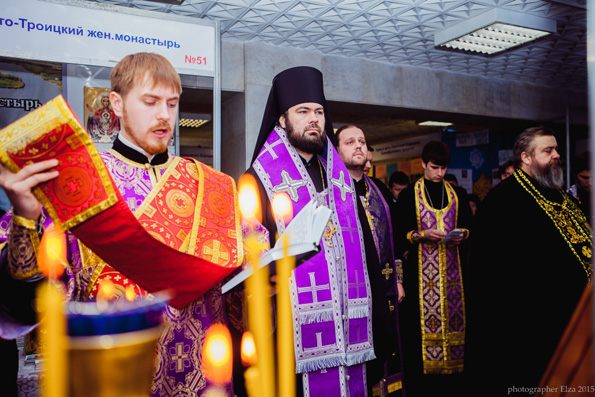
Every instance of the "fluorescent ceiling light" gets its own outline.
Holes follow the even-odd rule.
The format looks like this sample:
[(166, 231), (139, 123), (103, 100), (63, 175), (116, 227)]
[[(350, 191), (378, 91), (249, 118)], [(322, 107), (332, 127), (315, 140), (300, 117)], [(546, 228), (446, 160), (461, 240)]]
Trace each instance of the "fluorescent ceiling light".
[(181, 5), (186, 0), (146, 0), (149, 1), (166, 4)]
[(194, 128), (198, 128), (207, 123), (210, 120), (195, 119), (181, 118), (179, 121), (179, 126), (181, 127)]
[(426, 121), (418, 123), (418, 125), (423, 126), (433, 126), (444, 127), (452, 125), (453, 123), (448, 122), (432, 121)]
[(511, 11), (495, 8), (487, 12), (445, 29), (435, 34), (435, 46), (444, 49), (459, 50), (485, 54), (494, 54), (529, 42), (556, 32), (556, 21), (554, 20)]

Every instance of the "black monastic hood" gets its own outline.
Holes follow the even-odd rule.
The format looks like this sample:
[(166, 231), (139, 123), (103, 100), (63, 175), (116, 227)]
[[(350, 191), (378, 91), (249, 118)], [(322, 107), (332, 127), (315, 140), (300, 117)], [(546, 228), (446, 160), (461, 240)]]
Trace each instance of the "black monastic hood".
[(276, 75), (273, 81), (265, 109), (259, 134), (253, 154), (252, 163), (255, 161), (266, 140), (276, 124), (281, 114), (290, 108), (298, 104), (310, 102), (319, 104), (324, 107), (325, 117), (325, 130), (328, 137), (334, 142), (334, 134), (332, 124), (326, 103), (323, 87), (323, 77), (321, 72), (313, 67), (304, 66), (300, 66), (284, 70)]

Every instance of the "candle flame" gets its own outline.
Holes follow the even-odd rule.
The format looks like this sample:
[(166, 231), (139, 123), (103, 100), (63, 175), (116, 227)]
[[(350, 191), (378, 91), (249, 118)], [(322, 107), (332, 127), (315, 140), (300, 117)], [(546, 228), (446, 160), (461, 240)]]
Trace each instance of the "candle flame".
[(136, 293), (133, 286), (130, 285), (126, 288), (125, 293), (125, 298), (129, 301), (134, 301), (136, 297)]
[(41, 239), (38, 254), (38, 266), (41, 273), (50, 279), (57, 279), (63, 274), (66, 263), (66, 242), (64, 232), (57, 226), (52, 224), (45, 229)]
[(293, 208), (291, 200), (287, 193), (283, 192), (278, 192), (273, 196), (271, 204), (275, 215), (282, 217), (286, 225), (293, 217)]
[(258, 193), (258, 189), (256, 181), (252, 175), (248, 174), (244, 174), (240, 178), (238, 182), (239, 202), (240, 210), (244, 221), (252, 221), (256, 220), (261, 221), (262, 215), (259, 196)]
[(116, 296), (116, 288), (114, 284), (111, 280), (105, 279), (103, 280), (102, 280), (100, 284), (99, 289), (97, 296), (100, 298), (107, 300), (111, 300), (115, 298)]
[(213, 324), (207, 331), (205, 335), (205, 341), (203, 347), (201, 364), (202, 362), (203, 372), (208, 380), (216, 384), (223, 385), (229, 383), (232, 377), (232, 364), (231, 341), (231, 336), (228, 329), (222, 324)]
[(251, 332), (247, 331), (242, 335), (241, 346), (241, 360), (243, 365), (247, 367), (255, 364), (257, 360), (257, 356), (254, 338)]

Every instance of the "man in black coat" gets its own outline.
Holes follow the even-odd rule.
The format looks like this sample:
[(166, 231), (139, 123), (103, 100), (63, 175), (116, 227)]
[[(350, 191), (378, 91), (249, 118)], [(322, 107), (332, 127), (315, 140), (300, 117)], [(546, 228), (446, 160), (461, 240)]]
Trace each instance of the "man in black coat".
[(562, 190), (563, 174), (556, 139), (552, 130), (544, 127), (534, 127), (526, 130), (517, 138), (514, 149), (515, 172), (488, 193), (478, 213), (473, 249), (471, 277), (469, 294), (468, 359), (466, 363), (477, 382), (485, 384), (486, 389), (478, 393), (482, 395), (504, 395), (537, 386), (583, 292), (591, 276), (592, 234), (586, 218), (572, 197)]

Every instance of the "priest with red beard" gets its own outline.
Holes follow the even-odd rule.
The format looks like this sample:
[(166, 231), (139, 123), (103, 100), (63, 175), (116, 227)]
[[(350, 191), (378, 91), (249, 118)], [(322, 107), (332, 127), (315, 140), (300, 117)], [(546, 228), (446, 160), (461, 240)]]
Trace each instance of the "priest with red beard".
[(515, 173), (489, 192), (479, 209), (473, 245), (473, 265), (468, 284), (467, 297), (469, 306), (467, 369), (478, 378), (485, 387), (479, 395), (509, 395), (512, 388), (537, 387), (592, 273), (592, 232), (583, 213), (574, 199), (563, 190), (564, 177), (554, 131), (546, 127), (540, 126), (527, 129), (517, 137), (514, 148)]

